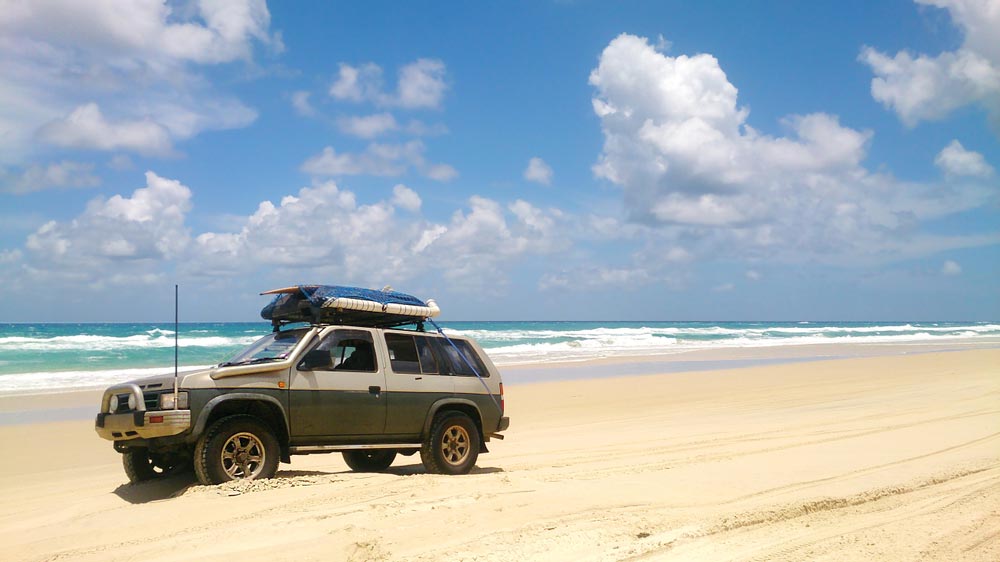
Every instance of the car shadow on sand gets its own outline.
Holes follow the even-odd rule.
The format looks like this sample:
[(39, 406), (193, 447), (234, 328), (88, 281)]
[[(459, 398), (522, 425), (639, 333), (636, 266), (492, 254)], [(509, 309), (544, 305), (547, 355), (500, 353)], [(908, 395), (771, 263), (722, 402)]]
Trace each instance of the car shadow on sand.
[[(122, 484), (115, 489), (113, 493), (125, 501), (132, 504), (141, 504), (173, 498), (182, 495), (190, 488), (199, 485), (192, 470), (145, 482)], [(340, 475), (358, 474), (353, 471), (279, 470), (273, 479), (280, 480), (307, 477), (320, 477)], [(400, 466), (392, 466), (381, 473), (399, 476), (408, 476), (422, 474), (427, 474), (424, 466), (420, 463)], [(476, 466), (468, 473), (474, 475), (504, 473), (504, 469), (497, 467), (482, 467)]]
[(141, 504), (170, 498), (179, 495), (191, 486), (198, 485), (193, 471), (184, 471), (170, 476), (139, 483), (128, 483), (118, 486), (114, 491), (115, 495), (132, 504)]

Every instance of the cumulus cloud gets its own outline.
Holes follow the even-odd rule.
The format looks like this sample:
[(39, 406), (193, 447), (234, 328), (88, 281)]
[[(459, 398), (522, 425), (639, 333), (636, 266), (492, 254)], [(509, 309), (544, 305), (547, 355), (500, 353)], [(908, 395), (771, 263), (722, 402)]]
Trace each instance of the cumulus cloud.
[(416, 192), (402, 184), (397, 184), (393, 189), (393, 196), (390, 202), (395, 206), (413, 212), (419, 211), (422, 204), (422, 200)]
[(18, 194), (40, 191), (55, 188), (80, 188), (93, 187), (100, 184), (100, 179), (92, 173), (94, 168), (92, 164), (69, 161), (63, 161), (52, 163), (45, 166), (37, 165), (29, 166), (19, 173), (8, 173), (0, 170), (0, 191)]
[(195, 1), (180, 11), (160, 0), (141, 0), (124, 4), (106, 0), (83, 3), (70, 0), (13, 1), (5, 3), (0, 19), (0, 74), (5, 78), (0, 90), (0, 162), (18, 164), (32, 157), (37, 139), (65, 147), (131, 151), (156, 155), (168, 154), (172, 141), (188, 138), (202, 131), (246, 126), (256, 118), (255, 112), (230, 96), (217, 93), (196, 71), (198, 66), (252, 60), (254, 45), (263, 45), (277, 53), (282, 47), (279, 35), (269, 33), (270, 15), (263, 0)]
[(84, 43), (112, 55), (163, 64), (178, 60), (202, 63), (217, 63), (251, 58), (253, 41), (262, 42), (279, 51), (283, 48), (279, 36), (269, 34), (270, 16), (264, 0), (239, 0), (228, 2), (201, 0), (192, 3), (198, 19), (184, 17), (161, 0), (142, 0), (130, 2), (126, 5), (110, 0), (82, 3), (71, 0), (15, 0), (6, 4), (4, 16), (0, 18), (0, 29), (17, 31), (59, 46), (74, 46)]
[(74, 276), (96, 281), (111, 267), (116, 273), (146, 272), (159, 267), (163, 261), (178, 258), (185, 250), (189, 241), (188, 231), (185, 225), (185, 217), (191, 208), (191, 190), (177, 181), (161, 177), (152, 172), (146, 172), (146, 186), (135, 190), (130, 196), (116, 195), (108, 199), (98, 198), (91, 201), (81, 215), (69, 221), (49, 221), (27, 237), (25, 258), (32, 271), (38, 275), (59, 278)]
[(414, 140), (403, 144), (383, 143), (372, 143), (361, 153), (340, 153), (328, 145), (318, 154), (306, 160), (301, 167), (302, 171), (317, 176), (373, 175), (378, 176), (400, 176), (412, 169), (426, 176), (439, 181), (446, 181), (456, 176), (458, 172), (446, 164), (429, 164), (424, 157), (425, 147), (422, 141)]
[(171, 139), (165, 127), (148, 119), (113, 123), (107, 121), (95, 102), (76, 107), (67, 117), (52, 121), (39, 129), (38, 134), (41, 139), (49, 143), (64, 147), (103, 150), (130, 150), (146, 154), (157, 154), (162, 155), (171, 153)]
[(396, 90), (392, 92), (383, 91), (383, 72), (381, 67), (373, 63), (367, 63), (357, 66), (341, 63), (336, 78), (329, 88), (330, 96), (339, 100), (355, 102), (369, 102), (379, 106), (411, 109), (428, 108), (433, 109), (440, 108), (447, 86), (445, 78), (446, 68), (442, 60), (421, 58), (400, 68)]
[(986, 162), (982, 154), (974, 151), (966, 150), (959, 141), (954, 140), (940, 151), (935, 159), (935, 164), (948, 175), (959, 176), (989, 177), (994, 173), (994, 169)]
[[(823, 113), (789, 116), (780, 122), (788, 134), (780, 137), (761, 133), (748, 124), (749, 110), (739, 104), (737, 88), (729, 81), (716, 58), (708, 54), (668, 56), (657, 51), (645, 38), (623, 34), (607, 45), (589, 79), (596, 91), (592, 104), (604, 132), (604, 148), (593, 170), (596, 175), (622, 187), (628, 217), (654, 230), (661, 243), (676, 243), (702, 256), (775, 257), (788, 260), (819, 259), (837, 263), (899, 258), (901, 245), (910, 244), (906, 256), (932, 245), (915, 237), (922, 222), (981, 206), (995, 198), (995, 190), (983, 183), (905, 183), (888, 174), (871, 172), (863, 165), (873, 133), (844, 126), (836, 116)], [(963, 243), (974, 246), (985, 241), (968, 237)], [(948, 244), (962, 244), (961, 236), (949, 240)]]
[(538, 157), (534, 157), (529, 160), (528, 165), (522, 176), (527, 180), (544, 185), (550, 185), (552, 180), (553, 172), (550, 166), (542, 159)]
[[(302, 271), (335, 271), (338, 278), (371, 285), (390, 280), (406, 280), (432, 268), (459, 284), (470, 284), (477, 286), (506, 279), (505, 265), (527, 254), (551, 252), (563, 247), (555, 224), (561, 217), (559, 213), (538, 209), (523, 201), (517, 201), (505, 208), (494, 200), (475, 196), (469, 199), (468, 208), (457, 210), (446, 224), (429, 222), (418, 215), (421, 201), (417, 193), (402, 185), (395, 186), (391, 199), (370, 204), (359, 204), (354, 194), (329, 181), (301, 189), (297, 194), (284, 197), (278, 205), (264, 200), (237, 232), (206, 232), (196, 237), (190, 263), (193, 273), (231, 276), (266, 267), (281, 266), (294, 267)], [(416, 215), (409, 218), (396, 214), (400, 208)], [(303, 228), (289, 229), (288, 224), (298, 224)]]
[(907, 126), (913, 127), (921, 121), (942, 119), (959, 107), (975, 104), (985, 108), (998, 131), (1000, 131), (1000, 44), (996, 33), (1000, 28), (1000, 0), (916, 0), (920, 3), (948, 10), (953, 22), (965, 34), (961, 48), (934, 56), (901, 51), (893, 56), (869, 47), (862, 49), (859, 59), (870, 67), (875, 75), (871, 84), (872, 96), (888, 108), (892, 109)]

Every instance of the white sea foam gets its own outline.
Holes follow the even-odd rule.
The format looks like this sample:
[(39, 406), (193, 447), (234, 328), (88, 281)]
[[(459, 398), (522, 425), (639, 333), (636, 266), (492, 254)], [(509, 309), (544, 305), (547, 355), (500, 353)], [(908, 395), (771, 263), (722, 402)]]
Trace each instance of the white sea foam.
[(714, 326), (706, 327), (607, 328), (580, 331), (514, 330), (504, 333), (484, 330), (448, 331), (481, 340), (492, 359), (499, 365), (576, 361), (614, 357), (671, 355), (699, 349), (750, 348), (835, 344), (923, 344), (933, 342), (953, 342), (1000, 341), (1000, 324), (945, 327), (904, 325), (900, 326), (875, 326), (781, 327), (767, 326), (737, 329)]
[[(18, 336), (0, 338), (0, 351), (85, 351), (90, 350), (103, 351), (137, 349), (164, 348), (174, 346), (173, 332), (168, 335), (133, 335), (120, 337), (92, 335), (59, 336), (48, 338), (37, 338)], [(231, 337), (209, 336), (207, 337), (180, 337), (177, 343), (178, 347), (222, 347), (245, 346), (257, 340), (259, 336)]]
[[(173, 374), (173, 367), (167, 368), (139, 368), (97, 371), (72, 371), (23, 373), (0, 376), (0, 393), (10, 393), (15, 392), (24, 393), (90, 389), (91, 388), (103, 388), (116, 384), (139, 378), (164, 374)], [(205, 368), (209, 366), (184, 366), (180, 368), (181, 373)]]
[[(633, 327), (608, 326), (588, 328), (570, 325), (564, 331), (549, 325), (535, 329), (522, 325), (509, 328), (446, 330), (449, 334), (468, 336), (478, 340), (498, 365), (579, 361), (604, 358), (674, 355), (702, 349), (752, 348), (830, 344), (894, 344), (963, 343), (996, 345), (1000, 340), (1000, 324), (980, 324), (942, 325), (913, 323), (896, 325), (738, 324), (722, 325), (657, 325)], [(73, 335), (49, 337), (0, 337), (0, 351), (75, 352), (81, 359), (78, 366), (107, 359), (98, 352), (128, 352), (173, 347), (173, 331), (153, 329), (128, 336)], [(82, 388), (97, 388), (148, 375), (172, 372), (172, 368), (131, 368), (104, 370), (42, 371), (44, 363), (33, 362), (35, 372), (0, 375), (0, 392), (49, 391)], [(180, 347), (210, 349), (246, 346), (258, 339), (262, 332), (248, 331), (244, 335), (229, 337), (184, 333), (179, 340)]]

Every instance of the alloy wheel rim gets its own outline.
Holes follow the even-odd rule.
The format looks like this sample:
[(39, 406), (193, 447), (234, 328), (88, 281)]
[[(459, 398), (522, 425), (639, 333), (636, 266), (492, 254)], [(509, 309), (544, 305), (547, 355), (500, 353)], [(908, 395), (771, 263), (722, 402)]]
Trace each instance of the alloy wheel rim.
[(441, 448), (444, 460), (451, 465), (460, 465), (467, 459), (470, 453), (470, 440), (469, 433), (462, 427), (458, 425), (453, 425), (446, 429), (443, 434), (441, 442)]
[(223, 446), (221, 454), (222, 468), (231, 479), (253, 479), (260, 475), (263, 468), (266, 456), (263, 444), (257, 436), (248, 432), (241, 432), (230, 437)]

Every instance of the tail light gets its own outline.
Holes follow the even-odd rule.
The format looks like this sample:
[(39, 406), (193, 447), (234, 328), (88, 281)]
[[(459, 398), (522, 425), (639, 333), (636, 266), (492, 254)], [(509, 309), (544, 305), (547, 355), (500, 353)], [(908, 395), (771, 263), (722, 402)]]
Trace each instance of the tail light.
[(503, 387), (503, 385), (502, 381), (499, 385), (500, 397), (500, 404), (502, 414), (505, 410), (504, 393)]

